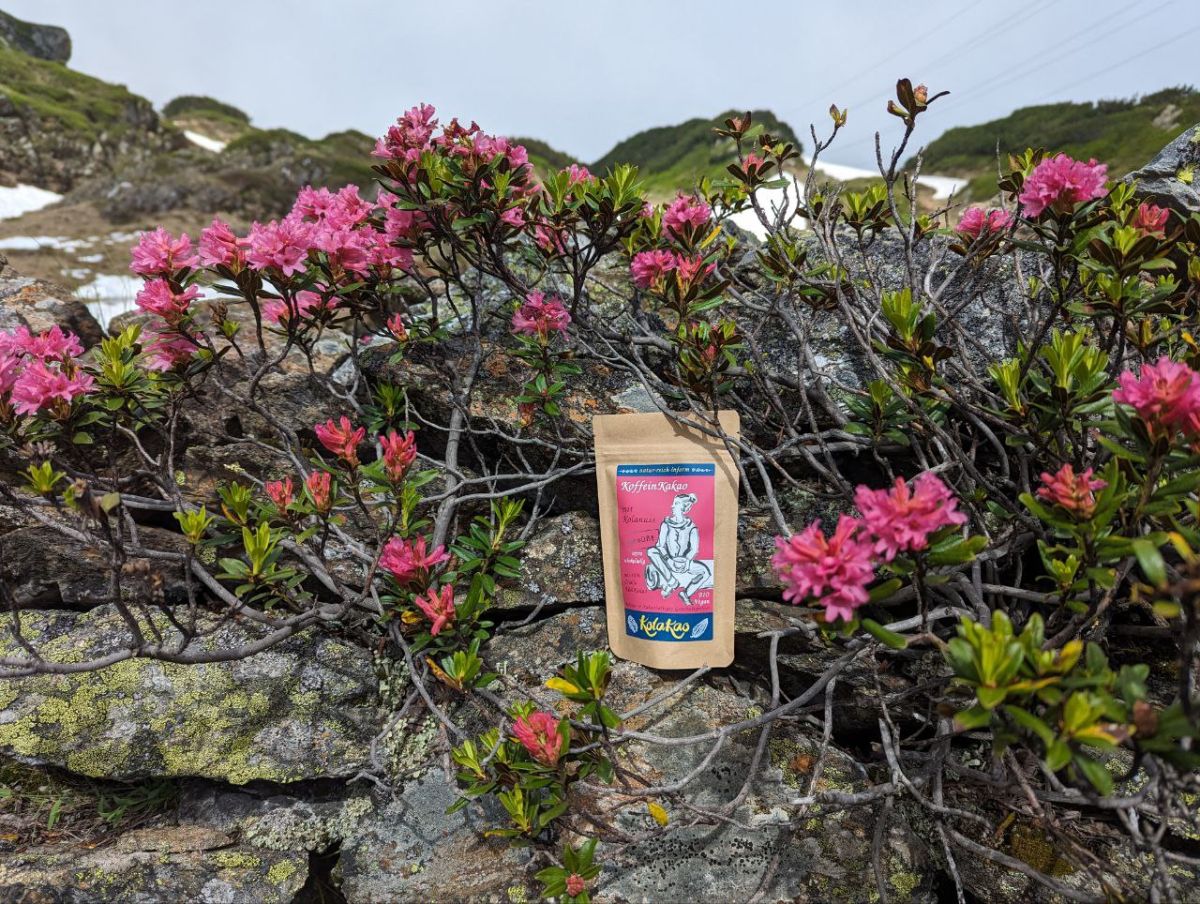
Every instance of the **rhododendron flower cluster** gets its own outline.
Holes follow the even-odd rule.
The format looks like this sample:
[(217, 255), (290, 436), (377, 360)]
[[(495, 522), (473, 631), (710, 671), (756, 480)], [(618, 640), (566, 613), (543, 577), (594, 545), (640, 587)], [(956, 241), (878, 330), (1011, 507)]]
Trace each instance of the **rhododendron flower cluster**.
[(17, 414), (31, 415), (50, 408), (60, 414), (77, 397), (90, 393), (94, 387), (94, 378), (81, 369), (76, 358), (83, 353), (78, 337), (55, 325), (45, 332), (34, 335), (24, 325), (10, 331), (0, 331), (0, 406), (7, 400)]
[(417, 450), (415, 437), (413, 432), (409, 431), (402, 436), (394, 431), (390, 431), (385, 435), (380, 435), (379, 440), (382, 449), (385, 472), (390, 480), (397, 483), (403, 480), (408, 470), (417, 458)]
[(1012, 224), (1012, 217), (1007, 211), (998, 208), (987, 210), (973, 205), (965, 210), (955, 230), (961, 237), (971, 240), (978, 240), (981, 235), (1002, 232)]
[(333, 297), (326, 298), (317, 292), (306, 290), (296, 294), (292, 300), (291, 307), (285, 300), (274, 300), (263, 306), (263, 317), (268, 321), (279, 324), (286, 324), (291, 321), (293, 311), (298, 318), (302, 320), (311, 319), (318, 311), (331, 309), (337, 304)]
[(181, 269), (196, 267), (200, 262), (198, 257), (192, 253), (191, 240), (185, 232), (176, 240), (164, 228), (160, 227), (150, 232), (142, 233), (132, 251), (130, 270), (144, 277), (169, 276)]
[(1130, 225), (1148, 235), (1162, 236), (1170, 215), (1169, 210), (1147, 202), (1142, 202), (1136, 211)]
[(356, 447), (365, 440), (366, 429), (362, 427), (355, 428), (347, 417), (343, 416), (336, 422), (332, 419), (323, 424), (313, 425), (318, 439), (327, 450), (338, 457), (349, 467), (356, 467), (359, 463)]
[(1071, 212), (1076, 204), (1104, 197), (1107, 193), (1105, 186), (1107, 166), (1092, 159), (1085, 163), (1074, 160), (1065, 154), (1060, 153), (1037, 164), (1026, 179), (1019, 199), (1024, 215), (1031, 218), (1039, 217), (1047, 208), (1063, 214)]
[(515, 719), (512, 729), (512, 735), (516, 738), (535, 760), (547, 766), (555, 766), (566, 747), (565, 739), (559, 732), (560, 720), (550, 713), (542, 711), (534, 711)]
[(570, 315), (561, 301), (555, 297), (546, 298), (543, 292), (533, 290), (514, 313), (512, 320), (512, 330), (516, 333), (537, 337), (540, 341), (546, 341), (552, 334), (565, 332), (571, 320)]
[(867, 586), (874, 574), (872, 546), (860, 538), (862, 522), (848, 515), (842, 515), (832, 536), (827, 538), (821, 530), (819, 519), (799, 533), (788, 538), (776, 537), (777, 551), (770, 562), (785, 585), (783, 598), (797, 604), (808, 598), (818, 598), (830, 619), (839, 618), (852, 619), (853, 610), (868, 600)]
[(1162, 356), (1154, 364), (1142, 364), (1139, 377), (1126, 370), (1118, 378), (1118, 388), (1112, 393), (1115, 401), (1132, 407), (1153, 436), (1169, 435), (1180, 430), (1190, 433), (1200, 432), (1200, 376), (1187, 365)]
[(406, 172), (410, 172), (420, 162), (421, 154), (439, 148), (466, 161), (469, 169), (503, 157), (513, 172), (529, 168), (528, 155), (524, 147), (505, 138), (485, 134), (473, 121), (469, 127), (464, 126), (455, 118), (443, 127), (441, 133), (435, 135), (438, 125), (435, 108), (425, 103), (405, 112), (377, 143), (373, 155), (407, 164)]
[(456, 612), (454, 597), (454, 587), (447, 583), (438, 590), (430, 588), (425, 597), (417, 596), (414, 601), (431, 623), (430, 634), (435, 637), (446, 627), (453, 623)]
[(648, 288), (656, 284), (670, 272), (676, 268), (678, 261), (677, 256), (671, 251), (664, 249), (657, 249), (638, 253), (633, 258), (631, 264), (631, 271), (635, 284), (642, 288)]
[(202, 230), (199, 242), (199, 259), (202, 264), (209, 267), (224, 266), (236, 273), (246, 265), (245, 248), (248, 243), (246, 239), (238, 237), (226, 223), (218, 218), (214, 218), (211, 224)]
[(794, 603), (813, 598), (825, 607), (827, 619), (852, 619), (854, 610), (869, 600), (868, 584), (872, 581), (877, 561), (892, 561), (897, 554), (927, 549), (929, 535), (945, 527), (965, 523), (965, 516), (957, 510), (957, 500), (937, 475), (927, 472), (915, 478), (912, 490), (899, 478), (891, 490), (873, 490), (861, 484), (856, 490), (856, 503), (862, 513), (861, 519), (842, 514), (833, 534), (828, 537), (821, 531), (819, 519), (791, 538), (776, 537), (777, 551), (770, 562), (785, 586), (783, 597)]
[(965, 524), (966, 516), (957, 510), (957, 501), (949, 489), (934, 473), (926, 472), (914, 479), (912, 491), (902, 478), (897, 478), (891, 490), (872, 490), (863, 485), (856, 488), (855, 502), (861, 513), (875, 553), (890, 562), (900, 553), (917, 552), (926, 548), (928, 536), (943, 527)]
[(267, 482), (264, 486), (264, 490), (273, 503), (281, 512), (287, 509), (292, 503), (294, 499), (294, 485), (290, 476), (279, 480)]
[(137, 306), (143, 310), (161, 317), (166, 324), (174, 326), (189, 312), (191, 302), (199, 298), (201, 293), (199, 286), (192, 285), (177, 293), (166, 279), (158, 278), (145, 283), (135, 298)]
[(1045, 471), (1039, 476), (1043, 485), (1037, 489), (1037, 497), (1057, 505), (1082, 519), (1090, 518), (1094, 514), (1096, 505), (1095, 491), (1103, 489), (1108, 485), (1105, 481), (1093, 478), (1093, 469), (1089, 468), (1077, 475), (1072, 465), (1068, 463), (1062, 466), (1055, 475)]
[(441, 545), (428, 552), (425, 537), (418, 536), (415, 540), (407, 540), (396, 537), (390, 538), (384, 547), (379, 560), (380, 565), (391, 573), (400, 584), (427, 583), (430, 569), (450, 559)]
[(690, 234), (705, 227), (709, 222), (711, 215), (711, 208), (703, 200), (680, 194), (665, 210), (663, 216), (663, 225), (667, 232), (682, 240)]
[(312, 471), (305, 481), (305, 487), (317, 511), (321, 513), (327, 513), (331, 510), (333, 502), (332, 491), (332, 475), (325, 471)]

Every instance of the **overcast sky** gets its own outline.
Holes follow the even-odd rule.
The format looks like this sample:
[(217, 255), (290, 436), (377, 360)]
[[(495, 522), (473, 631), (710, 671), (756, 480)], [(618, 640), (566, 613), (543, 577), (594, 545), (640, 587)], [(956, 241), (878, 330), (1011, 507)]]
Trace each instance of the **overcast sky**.
[(1023, 106), (1057, 100), (1126, 97), (1200, 79), (1200, 24), (1194, 14), (1197, 0), (869, 0), (725, 2), (714, 0), (502, 0), (420, 0), (203, 0), (0, 0), (0, 7), (22, 18), (65, 26), (74, 40), (73, 68), (129, 87), (160, 105), (180, 94), (207, 94), (241, 107), (261, 127), (287, 127), (315, 137), (350, 126), (377, 136), (403, 110), (422, 100), (498, 134), (535, 136), (584, 160), (594, 160), (633, 131), (735, 108), (770, 108), (794, 127), (808, 146), (808, 123), (827, 128), (829, 103), (851, 108), (847, 129), (826, 157), (847, 164), (870, 165), (874, 131), (895, 136), (897, 121), (881, 112), (897, 76), (953, 92), (932, 108), (919, 135), (927, 142), (949, 126), (982, 122)]

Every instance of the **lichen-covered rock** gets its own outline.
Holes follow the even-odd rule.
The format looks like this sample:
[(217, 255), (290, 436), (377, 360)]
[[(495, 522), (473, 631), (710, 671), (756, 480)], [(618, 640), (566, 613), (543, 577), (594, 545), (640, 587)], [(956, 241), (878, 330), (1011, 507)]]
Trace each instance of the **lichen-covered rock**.
[(482, 817), (475, 806), (449, 815), (445, 811), (457, 798), (440, 771), (433, 771), (405, 788), (402, 795), (361, 820), (357, 833), (343, 841), (336, 873), (348, 904), (377, 904), (394, 901), (426, 901), (433, 902), (537, 900), (536, 884), (524, 873), (529, 851), (509, 845), (506, 840), (484, 837), (484, 831), (499, 824), (503, 814), (491, 811)]
[(77, 334), (85, 348), (97, 344), (103, 336), (100, 326), (84, 303), (73, 298), (65, 288), (47, 281), (19, 276), (10, 269), (0, 266), (0, 330), (10, 330), (23, 325), (35, 333), (44, 331), (55, 325)]
[[(156, 776), (198, 776), (239, 784), (259, 779), (281, 782), (352, 775), (368, 764), (370, 742), (381, 726), (373, 664), (367, 652), (327, 635), (305, 633), (244, 660), (186, 665), (134, 658), (91, 673), (37, 676), (0, 681), (0, 749), (24, 761), (53, 764), (87, 776), (127, 780)], [(22, 632), (49, 661), (74, 662), (118, 648), (127, 641), (126, 627), (111, 604), (82, 613), (28, 610), (21, 614)], [(234, 648), (257, 635), (253, 629), (229, 622), (198, 642), (207, 652)], [(6, 637), (1, 649), (6, 656), (22, 654), (15, 641)], [(168, 639), (179, 636), (160, 616), (155, 623)]]
[(0, 855), (0, 899), (38, 904), (67, 904), (179, 902), (206, 904), (281, 904), (292, 901), (308, 877), (308, 855), (258, 849), (212, 838), (177, 826), (149, 832), (132, 833), (111, 847), (96, 849), (59, 845)]
[[(609, 843), (602, 859), (604, 866), (594, 897), (596, 901), (741, 901), (759, 894), (762, 901), (861, 901), (874, 891), (871, 849), (876, 814), (872, 807), (824, 812), (817, 806), (804, 811), (792, 802), (807, 792), (821, 739), (802, 723), (776, 723), (766, 764), (730, 823), (676, 829), (664, 835), (627, 845)], [(539, 687), (579, 650), (604, 647), (603, 609), (580, 607), (497, 637), (488, 650), (489, 664), (523, 687)], [(744, 688), (716, 675), (635, 717), (626, 727), (672, 737), (699, 735), (758, 715), (767, 702), (763, 687)], [(896, 816), (884, 841), (883, 868), (890, 901), (933, 900), (933, 872), (923, 843)], [(688, 801), (712, 811), (738, 796), (759, 735), (752, 731), (734, 736), (688, 789)], [(709, 752), (711, 741), (684, 746), (656, 746), (636, 741), (621, 748), (625, 764), (655, 784), (670, 784), (698, 765)], [(681, 673), (648, 669), (632, 662), (615, 662), (608, 700), (617, 711), (628, 711), (671, 689)], [(603, 816), (632, 836), (646, 835), (655, 827), (643, 801), (613, 794), (592, 802)], [(757, 601), (738, 602), (739, 644), (758, 631), (789, 627), (790, 606)], [(867, 773), (849, 754), (833, 746), (816, 790), (861, 791), (868, 783)], [(682, 822), (689, 814), (680, 810), (671, 819)]]
[[(110, 573), (104, 552), (95, 546), (74, 541), (50, 527), (38, 525), (5, 531), (0, 526), (0, 579), (5, 580), (18, 606), (86, 608), (103, 604), (111, 599)], [(126, 600), (142, 603), (181, 603), (187, 600), (186, 582), (182, 566), (160, 559), (145, 559), (129, 556), (121, 574), (122, 591)], [(141, 527), (138, 533), (144, 546), (159, 550), (182, 552), (186, 542), (180, 534), (153, 527)]]
[(1194, 212), (1200, 212), (1200, 125), (1196, 125), (1184, 132), (1159, 152), (1149, 163), (1127, 175), (1125, 181), (1135, 183), (1138, 196), (1162, 206), (1167, 206), (1186, 216)]
[(307, 796), (279, 793), (263, 795), (215, 785), (184, 788), (179, 804), (179, 819), (213, 830), (230, 834), (256, 847), (284, 851), (305, 851), (315, 853), (326, 851), (359, 831), (362, 820), (377, 809), (365, 786), (339, 788), (328, 793), (314, 792)]
[(527, 606), (581, 603), (595, 604), (604, 602), (604, 586), (598, 522), (594, 517), (582, 512), (571, 512), (542, 522), (521, 552), (521, 578), (498, 594), (497, 605), (503, 608)]

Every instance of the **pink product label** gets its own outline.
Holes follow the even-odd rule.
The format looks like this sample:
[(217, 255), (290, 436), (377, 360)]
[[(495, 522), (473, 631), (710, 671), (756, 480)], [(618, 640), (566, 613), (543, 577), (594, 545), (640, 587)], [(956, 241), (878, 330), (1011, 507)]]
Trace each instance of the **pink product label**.
[(616, 489), (622, 589), (627, 635), (664, 642), (712, 640), (714, 508), (715, 464), (672, 464), (618, 465), (616, 475)]

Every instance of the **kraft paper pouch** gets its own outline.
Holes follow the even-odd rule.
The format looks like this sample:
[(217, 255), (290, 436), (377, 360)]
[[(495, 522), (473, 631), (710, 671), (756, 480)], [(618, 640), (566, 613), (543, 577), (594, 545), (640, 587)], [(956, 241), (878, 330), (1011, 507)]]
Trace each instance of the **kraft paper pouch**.
[[(738, 477), (737, 467), (721, 439), (684, 426), (659, 413), (596, 416), (593, 421), (609, 643), (615, 655), (655, 668), (676, 669), (726, 666), (733, 661)], [(717, 418), (727, 436), (738, 437), (739, 419), (736, 411), (720, 411)]]

